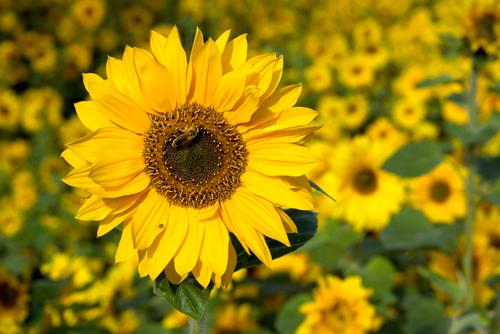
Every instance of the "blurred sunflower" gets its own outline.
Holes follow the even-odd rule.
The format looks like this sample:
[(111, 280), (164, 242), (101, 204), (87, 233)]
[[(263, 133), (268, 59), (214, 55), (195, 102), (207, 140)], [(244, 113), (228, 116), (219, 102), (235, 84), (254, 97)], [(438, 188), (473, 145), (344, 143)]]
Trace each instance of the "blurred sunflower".
[(0, 324), (11, 322), (12, 323), (20, 323), (28, 316), (28, 302), (30, 297), (27, 292), (28, 291), (28, 287), (22, 283), (4, 267), (0, 266)]
[(78, 0), (73, 3), (72, 12), (77, 21), (86, 29), (94, 29), (98, 27), (104, 18), (106, 10), (105, 2), (101, 0)]
[(351, 333), (362, 334), (378, 330), (382, 323), (381, 317), (377, 316), (375, 308), (369, 301), (369, 297), (373, 294), (373, 290), (364, 288), (361, 283), (361, 278), (357, 276), (348, 277), (342, 280), (340, 278), (329, 275), (318, 280), (318, 285), (313, 291), (314, 300), (304, 304), (298, 309), (301, 313), (305, 314), (306, 318), (298, 327), (296, 333), (299, 334), (326, 333), (347, 334)]
[(0, 128), (12, 131), (17, 127), (19, 119), (20, 107), (19, 99), (13, 91), (9, 90), (0, 91)]
[(395, 103), (393, 111), (392, 116), (395, 122), (404, 128), (409, 129), (415, 126), (419, 123), (422, 122), (425, 117), (426, 113), (426, 109), (423, 103), (417, 99), (410, 99), (401, 100)]
[(337, 199), (336, 210), (331, 214), (335, 217), (344, 219), (357, 230), (365, 229), (379, 231), (387, 225), (392, 214), (398, 212), (405, 198), (404, 186), (401, 180), (394, 175), (381, 170), (382, 165), (391, 153), (382, 143), (365, 136), (358, 136), (351, 140), (339, 143), (332, 153), (329, 163), (335, 177), (331, 181), (332, 194)]
[(365, 121), (367, 117), (369, 112), (369, 107), (366, 98), (362, 95), (359, 94), (350, 96), (343, 100), (343, 105), (340, 109), (339, 117), (343, 127), (350, 130), (354, 130), (360, 127)]
[(408, 140), (404, 133), (397, 129), (386, 117), (380, 117), (375, 121), (367, 128), (366, 133), (369, 137), (375, 140), (381, 141), (385, 147), (394, 152), (406, 143)]
[(466, 205), (463, 179), (449, 161), (445, 161), (439, 165), (430, 172), (422, 176), (415, 178), (410, 181), (410, 194), (409, 196), (410, 204), (417, 209), (422, 210), (430, 222), (449, 223), (453, 223), (456, 219), (463, 218), (466, 213)]
[(180, 41), (176, 26), (167, 38), (152, 31), (151, 46), (154, 56), (142, 49), (127, 47), (121, 61), (109, 56), (107, 66), (107, 81), (94, 74), (84, 74), (84, 82), (92, 100), (75, 104), (80, 119), (93, 133), (68, 145), (62, 155), (75, 169), (63, 179), (67, 184), (84, 189), (92, 195), (80, 209), (76, 218), (82, 220), (102, 220), (97, 235), (102, 236), (124, 221), (122, 236), (116, 255), (116, 261), (121, 262), (138, 257), (140, 275), (155, 279), (163, 270), (171, 283), (178, 284), (191, 272), (205, 288), (212, 278), (217, 286), (229, 284), (236, 262), (236, 255), (227, 232), (233, 233), (248, 252), (252, 251), (264, 264), (271, 267), (271, 254), (264, 240), (264, 235), (290, 246), (286, 232), (297, 232), (294, 224), (281, 207), (311, 210), (311, 189), (305, 175), (319, 161), (308, 149), (297, 143), (318, 128), (305, 125), (317, 117), (317, 112), (307, 108), (293, 107), (301, 92), (301, 84), (276, 90), (283, 68), (283, 59), (272, 54), (261, 55), (247, 60), (246, 34), (227, 43), (229, 30), (214, 42), (211, 38), (204, 44), (201, 31), (197, 30), (189, 62)]

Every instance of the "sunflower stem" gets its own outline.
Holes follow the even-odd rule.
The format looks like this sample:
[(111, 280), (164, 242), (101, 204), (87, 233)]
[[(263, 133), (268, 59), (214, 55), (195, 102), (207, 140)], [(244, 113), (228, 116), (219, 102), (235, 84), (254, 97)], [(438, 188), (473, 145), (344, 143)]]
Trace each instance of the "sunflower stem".
[(190, 317), (189, 320), (189, 333), (192, 334), (205, 334), (206, 330), (205, 325), (205, 313), (204, 313), (201, 319), (198, 321), (195, 319)]
[[(474, 220), (476, 201), (476, 194), (477, 190), (476, 179), (476, 173), (477, 169), (476, 162), (476, 145), (472, 144), (465, 145), (464, 162), (468, 172), (465, 182), (465, 187), (467, 203), (467, 212), (465, 221), (466, 248), (462, 260), (462, 264), (466, 286), (464, 305), (465, 310), (472, 306), (474, 300), (473, 277), (473, 249), (472, 244), (473, 240)], [(479, 124), (477, 95), (478, 73), (476, 62), (472, 58), (472, 68), (469, 77), (469, 85), (467, 94), (469, 122), (468, 126), (473, 132)]]

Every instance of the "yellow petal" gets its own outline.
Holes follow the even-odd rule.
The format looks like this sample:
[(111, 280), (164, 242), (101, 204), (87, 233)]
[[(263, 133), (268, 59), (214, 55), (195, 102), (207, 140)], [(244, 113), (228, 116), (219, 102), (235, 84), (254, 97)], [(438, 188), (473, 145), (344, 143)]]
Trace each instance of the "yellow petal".
[(147, 198), (141, 205), (132, 219), (132, 233), (134, 240), (134, 248), (139, 249), (146, 249), (152, 244), (157, 235), (165, 229), (167, 225), (170, 205), (167, 199), (160, 195), (153, 189), (151, 189)]
[(230, 72), (225, 75), (221, 78), (217, 84), (217, 87), (214, 93), (213, 101), (213, 105), (215, 109), (219, 112), (224, 112), (230, 110), (234, 107), (235, 103), (242, 98), (246, 88), (246, 68), (242, 68), (242, 69)]
[(83, 78), (83, 82), (85, 87), (88, 92), (89, 90), (89, 83), (92, 82), (96, 82), (105, 83), (105, 80), (103, 79), (98, 75), (94, 73), (84, 73), (82, 74)]
[(278, 85), (282, 77), (283, 69), (283, 56), (281, 56), (276, 59), (273, 62), (274, 67), (272, 71), (271, 79), (268, 85), (267, 84), (267, 89), (263, 92), (261, 92), (260, 102), (262, 103), (265, 100), (274, 92)]
[(280, 175), (297, 176), (304, 175), (316, 166), (320, 160), (308, 149), (302, 146), (288, 143), (258, 143), (252, 147), (249, 155), (248, 162), (249, 166), (261, 173), (265, 175), (276, 176)]
[(73, 167), (77, 167), (82, 165), (87, 164), (87, 162), (73, 153), (70, 149), (66, 149), (61, 153), (61, 157), (68, 163)]
[(100, 112), (92, 101), (83, 101), (74, 104), (77, 114), (82, 123), (91, 131), (95, 131), (100, 128), (107, 127), (116, 127), (116, 125)]
[(274, 205), (265, 199), (254, 195), (245, 187), (239, 187), (231, 200), (233, 203), (235, 210), (241, 215), (238, 218), (239, 224), (244, 224), (252, 227), (256, 230), (264, 235), (281, 242), (287, 246), (290, 246), (288, 238), (283, 225)]
[(70, 186), (84, 189), (89, 187), (93, 187), (98, 186), (88, 176), (91, 166), (90, 164), (84, 164), (86, 165), (81, 165), (76, 168), (63, 178), (62, 181)]
[(81, 220), (88, 221), (95, 220), (95, 221), (104, 219), (112, 210), (112, 208), (106, 206), (106, 204), (100, 196), (93, 195), (87, 199), (83, 205), (79, 209), (75, 218)]
[(174, 265), (174, 261), (170, 261), (166, 267), (165, 270), (165, 274), (167, 278), (171, 283), (175, 285), (179, 285), (188, 275), (187, 273), (183, 275), (179, 275), (176, 271)]
[(115, 154), (123, 151), (128, 152), (131, 154), (140, 155), (143, 150), (143, 141), (141, 137), (125, 129), (117, 127), (108, 127), (99, 129), (88, 135), (67, 145), (79, 158), (89, 162), (94, 161), (97, 157), (102, 156), (104, 151), (108, 154)]
[(185, 219), (184, 208), (172, 205), (168, 214), (168, 221), (164, 231), (159, 234), (148, 249), (148, 256), (150, 259), (151, 264), (149, 276), (154, 280), (165, 268), (174, 256), (185, 239), (188, 231), (188, 223), (181, 219)]
[(282, 210), (278, 208), (277, 207), (277, 211), (281, 218), (284, 225), (285, 229), (287, 233), (298, 233), (298, 230), (295, 224), (291, 218)]
[(180, 221), (188, 224), (188, 230), (184, 241), (174, 258), (175, 270), (181, 276), (190, 272), (196, 264), (199, 258), (204, 236), (204, 223), (200, 222), (196, 219), (196, 210), (189, 208), (184, 208), (184, 217), (181, 216)]
[(187, 71), (187, 90), (186, 103), (193, 102), (194, 95), (196, 86), (195, 81), (196, 81), (194, 68), (194, 64), (197, 57), (199, 51), (202, 47), (204, 45), (203, 36), (202, 32), (197, 27), (195, 37), (191, 51), (189, 63)]
[(198, 52), (194, 64), (195, 87), (194, 94), (194, 100), (201, 105), (208, 106), (212, 104), (212, 99), (215, 88), (215, 84), (218, 82), (222, 75), (221, 56), (219, 50), (213, 41), (214, 40), (209, 39)]
[(265, 176), (253, 170), (248, 170), (240, 177), (243, 184), (250, 192), (282, 207), (299, 209), (300, 210), (312, 210), (313, 207), (312, 203), (305, 200), (289, 188), (283, 181), (276, 177)]
[(121, 238), (115, 255), (115, 263), (125, 262), (131, 259), (137, 255), (137, 251), (133, 246), (132, 236), (131, 229), (131, 225), (129, 221), (125, 221), (123, 226)]
[(201, 285), (205, 288), (209, 285), (211, 278), (212, 274), (212, 270), (207, 266), (205, 265), (199, 260), (193, 269), (192, 272), (194, 276), (200, 285)]
[(97, 184), (104, 187), (116, 187), (125, 184), (135, 177), (144, 170), (145, 167), (143, 158), (141, 153), (123, 151), (125, 152), (117, 152), (110, 155), (102, 155), (95, 159), (92, 163), (89, 177)]
[(284, 110), (278, 113), (273, 117), (257, 125), (253, 124), (253, 128), (256, 131), (266, 132), (286, 129), (293, 128), (300, 126), (306, 125), (313, 121), (318, 115), (318, 112), (309, 108), (301, 107), (293, 107)]
[(148, 115), (140, 106), (127, 96), (119, 92), (107, 84), (103, 83), (91, 82), (89, 85), (89, 94), (100, 112), (113, 122), (125, 128), (138, 133), (144, 133), (149, 129), (151, 121)]
[(140, 277), (144, 277), (148, 275), (150, 268), (150, 262), (147, 256), (146, 255), (146, 250), (138, 250), (139, 260), (138, 269), (140, 276)]
[(176, 100), (177, 92), (177, 84), (171, 72), (164, 66), (158, 63), (148, 51), (139, 48), (135, 48), (134, 53), (134, 61), (137, 74), (138, 74), (140, 90), (143, 96), (153, 109), (160, 113), (172, 111), (174, 110), (177, 104)]
[(259, 94), (260, 90), (254, 86), (250, 86), (246, 88), (245, 95), (243, 102), (235, 111), (225, 112), (224, 115), (230, 124), (237, 125), (245, 123), (249, 121), (254, 113), (258, 106), (259, 98)]
[(134, 205), (130, 207), (126, 210), (117, 214), (113, 214), (107, 217), (100, 222), (99, 227), (97, 233), (97, 237), (100, 237), (106, 234), (115, 228), (123, 222), (130, 220), (139, 207), (139, 203), (134, 203)]
[(270, 96), (262, 103), (254, 114), (252, 120), (256, 126), (259, 122), (263, 122), (275, 117), (275, 114), (285, 109), (293, 107), (297, 101), (300, 96), (302, 88), (302, 84), (298, 84), (285, 87), (276, 91)]
[(197, 26), (193, 45), (191, 51), (189, 63), (193, 65), (196, 58), (197, 58), (198, 53), (204, 44), (204, 42), (203, 35), (201, 31)]
[(154, 31), (151, 31), (150, 45), (153, 54), (158, 61), (161, 59), (163, 51), (164, 46), (166, 42), (167, 38), (160, 34)]
[(137, 176), (125, 184), (120, 186), (112, 187), (101, 187), (92, 182), (94, 185), (94, 187), (85, 188), (85, 190), (92, 194), (107, 198), (112, 198), (134, 194), (136, 194), (142, 191), (150, 185), (151, 181), (150, 177), (144, 173), (139, 173)]
[[(237, 205), (233, 199), (238, 196), (238, 190), (231, 200), (221, 203), (221, 207), (227, 212), (227, 216), (232, 220), (230, 222), (223, 220), (226, 225), (231, 224), (236, 230), (238, 239), (240, 243), (243, 241), (257, 257), (264, 264), (270, 268), (272, 268), (272, 258), (268, 247), (262, 234), (249, 224), (249, 220), (254, 219), (253, 214), (249, 215), (248, 210), (242, 212), (240, 203), (245, 201), (238, 201)], [(222, 215), (222, 216), (224, 220), (224, 215)]]
[(226, 271), (222, 277), (221, 278), (221, 284), (225, 287), (227, 288), (231, 282), (232, 276), (237, 263), (237, 256), (234, 248), (231, 242), (230, 241), (229, 248), (228, 261), (228, 265)]
[(203, 255), (206, 259), (207, 265), (220, 277), (223, 275), (227, 268), (228, 258), (229, 234), (226, 227), (219, 216), (218, 216), (208, 221), (204, 222), (205, 226), (205, 231), (203, 247), (202, 251)]
[(241, 135), (245, 141), (250, 146), (256, 143), (263, 142), (275, 142), (294, 143), (298, 143), (306, 137), (310, 135), (315, 131), (321, 128), (321, 126), (312, 126), (308, 127), (300, 127), (281, 130), (273, 130), (269, 128), (264, 129), (260, 130), (249, 131)]
[(177, 85), (177, 106), (180, 106), (186, 103), (187, 93), (188, 93), (187, 76), (187, 59), (185, 51), (182, 46), (177, 27), (174, 25), (164, 45), (161, 58), (157, 58), (161, 64), (167, 67), (172, 74)]
[(226, 30), (215, 42), (221, 54), (222, 54), (224, 50), (228, 40), (231, 30)]
[(247, 34), (244, 34), (237, 37), (230, 42), (226, 45), (223, 52), (221, 56), (221, 60), (223, 65), (223, 72), (224, 74), (237, 69), (246, 61), (247, 55), (248, 44), (246, 38)]

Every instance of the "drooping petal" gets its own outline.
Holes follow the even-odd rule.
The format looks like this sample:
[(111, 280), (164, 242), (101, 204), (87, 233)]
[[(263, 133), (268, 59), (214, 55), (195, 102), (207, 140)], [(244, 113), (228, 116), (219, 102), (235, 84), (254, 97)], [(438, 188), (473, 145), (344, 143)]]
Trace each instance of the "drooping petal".
[(94, 187), (97, 186), (92, 179), (91, 180), (88, 176), (91, 166), (90, 164), (85, 164), (77, 167), (62, 179), (63, 182), (73, 187), (82, 188)]
[(139, 260), (138, 269), (140, 276), (140, 277), (144, 277), (148, 275), (150, 268), (150, 261), (148, 257), (146, 255), (147, 250), (138, 250)]
[(295, 224), (291, 218), (282, 210), (278, 208), (276, 209), (281, 218), (284, 225), (285, 229), (287, 233), (298, 233), (298, 230)]
[(180, 221), (182, 221), (188, 224), (188, 230), (184, 241), (174, 258), (175, 270), (180, 276), (190, 272), (196, 264), (199, 257), (203, 242), (204, 234), (205, 233), (204, 228), (205, 225), (197, 220), (195, 209), (189, 208), (184, 208), (183, 212), (181, 211)]
[(112, 187), (101, 187), (92, 182), (94, 185), (94, 187), (85, 188), (85, 190), (92, 194), (107, 198), (112, 198), (134, 194), (136, 194), (142, 191), (150, 185), (151, 181), (150, 177), (144, 173), (139, 173), (137, 176), (125, 184), (120, 186)]
[(170, 207), (168, 200), (156, 192), (156, 190), (151, 189), (148, 196), (137, 211), (131, 221), (132, 225), (132, 233), (134, 241), (134, 247), (137, 249), (147, 249), (153, 242), (158, 234), (165, 230), (168, 223), (168, 214)]
[[(221, 215), (226, 226), (230, 223), (235, 230), (239, 241), (243, 241), (258, 258), (263, 263), (270, 268), (272, 268), (272, 258), (268, 247), (265, 241), (264, 236), (253, 227), (248, 224), (248, 220), (253, 219), (252, 216), (243, 217), (249, 213), (247, 209), (244, 214), (237, 209), (242, 209), (240, 205), (236, 209), (234, 199), (220, 204), (224, 214)], [(225, 217), (227, 217), (232, 221), (226, 221)]]
[(237, 256), (234, 247), (230, 241), (229, 248), (228, 261), (228, 265), (226, 271), (222, 277), (221, 278), (221, 285), (225, 287), (228, 287), (231, 282), (231, 279), (235, 269), (237, 262)]
[(173, 111), (177, 105), (177, 84), (171, 72), (164, 66), (158, 63), (148, 51), (139, 48), (135, 48), (134, 53), (134, 59), (135, 67), (139, 80), (139, 87), (142, 95), (154, 110), (160, 113)]
[(207, 263), (213, 271), (220, 277), (223, 275), (227, 268), (228, 258), (229, 236), (228, 231), (221, 218), (217, 215), (216, 217), (205, 222), (205, 232), (202, 253), (202, 258), (206, 258)]
[(89, 94), (100, 112), (113, 122), (121, 126), (137, 133), (145, 133), (149, 128), (151, 121), (148, 115), (140, 106), (127, 96), (119, 92), (109, 85), (105, 83), (90, 82), (89, 87)]
[(172, 74), (177, 85), (177, 106), (185, 105), (188, 92), (187, 73), (187, 59), (185, 51), (182, 46), (177, 27), (174, 26), (164, 44), (161, 57), (157, 58), (160, 63), (168, 68)]
[(276, 177), (265, 176), (258, 172), (251, 170), (247, 170), (241, 177), (243, 184), (250, 192), (282, 207), (293, 208), (303, 210), (312, 210), (313, 207), (312, 203), (305, 200), (289, 188), (283, 181)]
[(100, 112), (92, 101), (83, 101), (74, 104), (75, 109), (79, 118), (86, 128), (87, 127), (90, 131), (95, 131), (100, 128), (107, 127), (116, 127), (116, 125)]
[(67, 145), (79, 158), (89, 162), (94, 161), (97, 157), (101, 156), (103, 152), (107, 152), (110, 154), (114, 154), (125, 151), (134, 154), (140, 154), (143, 150), (143, 138), (134, 133), (125, 129), (117, 127), (109, 127), (99, 129), (92, 133)]
[(244, 34), (237, 37), (228, 43), (225, 47), (223, 53), (222, 51), (221, 59), (223, 67), (223, 73), (225, 74), (233, 70), (237, 69), (246, 61), (247, 55), (248, 44), (246, 38), (247, 34)]
[(125, 221), (123, 226), (121, 238), (115, 255), (115, 263), (125, 262), (131, 259), (137, 255), (137, 250), (133, 246), (132, 236), (131, 229), (131, 225), (129, 221)]
[(249, 155), (248, 162), (249, 166), (261, 173), (265, 175), (276, 176), (280, 175), (297, 176), (304, 175), (317, 165), (320, 160), (308, 149), (299, 145), (287, 143), (257, 143), (252, 148)]
[(67, 149), (63, 151), (60, 156), (73, 167), (77, 167), (82, 165), (87, 164), (87, 162), (73, 153), (70, 149)]
[(184, 208), (172, 205), (168, 214), (168, 221), (164, 231), (159, 234), (148, 249), (148, 256), (150, 259), (151, 264), (149, 276), (154, 280), (165, 268), (172, 259), (185, 239), (188, 232), (188, 224), (185, 220)]
[(208, 266), (203, 264), (202, 261), (198, 260), (197, 264), (195, 266), (192, 271), (193, 274), (197, 281), (205, 288), (209, 285), (212, 274), (212, 270)]
[(188, 273), (187, 273), (183, 275), (179, 275), (176, 271), (175, 267), (174, 266), (174, 262), (173, 260), (168, 263), (168, 264), (165, 269), (165, 274), (167, 278), (171, 283), (175, 285), (179, 285), (188, 275)]
[(221, 55), (218, 48), (213, 40), (209, 39), (198, 52), (194, 64), (195, 86), (194, 97), (194, 101), (202, 105), (208, 106), (212, 104), (212, 99), (215, 88), (215, 83), (218, 82), (222, 75)]
[(118, 152), (108, 155), (102, 155), (96, 158), (92, 163), (89, 176), (95, 183), (105, 187), (114, 187), (122, 185), (128, 182), (144, 170), (145, 167), (143, 158), (141, 153), (134, 152), (122, 151), (123, 152)]

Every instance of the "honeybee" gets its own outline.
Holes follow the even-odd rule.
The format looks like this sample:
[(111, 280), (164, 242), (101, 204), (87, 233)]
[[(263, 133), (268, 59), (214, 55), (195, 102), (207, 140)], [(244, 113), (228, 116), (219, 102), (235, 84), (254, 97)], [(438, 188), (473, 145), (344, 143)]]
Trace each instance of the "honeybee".
[(177, 137), (173, 140), (172, 145), (175, 148), (179, 148), (187, 145), (196, 137), (199, 132), (198, 128), (195, 126), (191, 126), (193, 127), (186, 127), (185, 129), (181, 129), (179, 130), (183, 133)]

